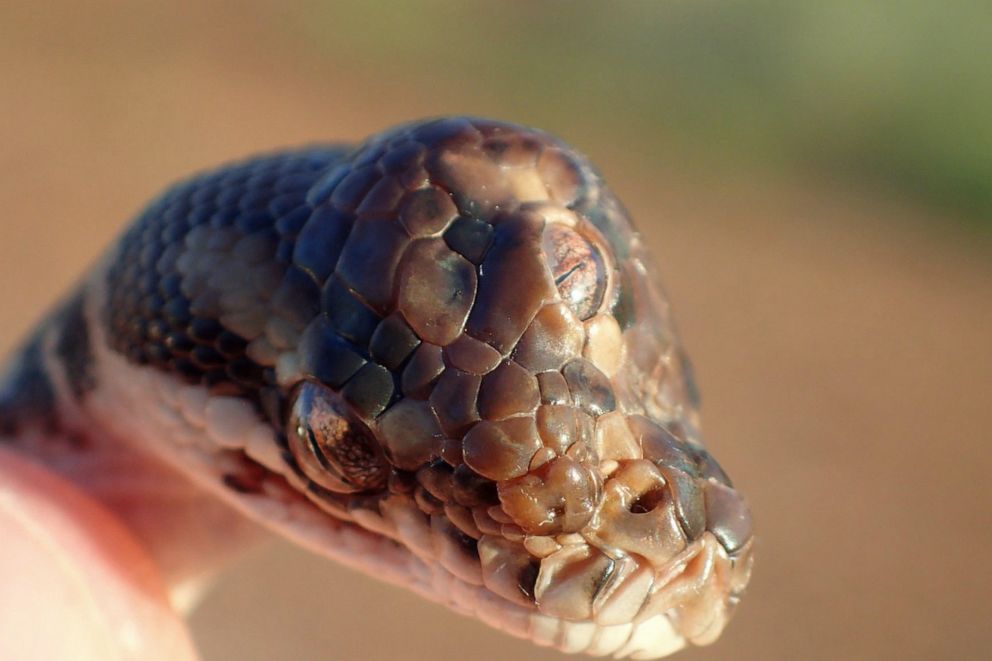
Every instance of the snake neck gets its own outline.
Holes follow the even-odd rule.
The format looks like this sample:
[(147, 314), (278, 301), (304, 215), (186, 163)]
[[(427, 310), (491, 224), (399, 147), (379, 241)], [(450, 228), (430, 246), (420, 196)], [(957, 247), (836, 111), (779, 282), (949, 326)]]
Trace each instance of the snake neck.
[(178, 608), (185, 611), (192, 607), (213, 575), (230, 561), (267, 537), (262, 529), (142, 447), (118, 436), (88, 405), (91, 394), (99, 387), (94, 377), (93, 328), (87, 310), (87, 289), (84, 285), (46, 317), (22, 345), (10, 355), (0, 371), (0, 446), (17, 452), (61, 475), (107, 508), (127, 526), (155, 560)]

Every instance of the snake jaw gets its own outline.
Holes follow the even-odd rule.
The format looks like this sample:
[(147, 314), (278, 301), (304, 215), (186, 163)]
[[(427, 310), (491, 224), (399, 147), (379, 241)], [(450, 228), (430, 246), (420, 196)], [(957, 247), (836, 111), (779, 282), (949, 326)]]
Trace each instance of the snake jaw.
[[(99, 374), (93, 399), (109, 421), (125, 401), (136, 409), (113, 424), (187, 471), (262, 522), (329, 556), (388, 579), (521, 637), (570, 651), (652, 658), (717, 637), (748, 581), (753, 546), (749, 512), (721, 468), (701, 446), (692, 373), (644, 246), (624, 211), (589, 162), (546, 133), (490, 120), (451, 118), (408, 125), (379, 134), (357, 149), (313, 149), (246, 162), (176, 186), (143, 214), (103, 272), (99, 361), (127, 377)], [(147, 407), (129, 381), (165, 379), (168, 403)], [(138, 414), (163, 419), (161, 429), (149, 429)], [(173, 417), (190, 421), (171, 442)]]

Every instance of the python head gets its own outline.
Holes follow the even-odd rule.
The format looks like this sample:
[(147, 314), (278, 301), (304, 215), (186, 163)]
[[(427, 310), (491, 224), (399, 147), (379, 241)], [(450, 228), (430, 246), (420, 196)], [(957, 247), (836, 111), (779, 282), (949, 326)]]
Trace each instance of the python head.
[[(145, 212), (112, 261), (105, 312), (110, 345), (130, 362), (155, 366), (208, 396), (176, 395), (177, 406), (208, 407), (203, 426), (216, 444), (197, 450), (202, 475), (239, 508), (308, 547), (408, 588), (514, 635), (568, 651), (636, 658), (659, 658), (689, 643), (708, 644), (719, 635), (748, 583), (753, 543), (748, 506), (700, 440), (695, 387), (653, 265), (626, 213), (588, 161), (546, 133), (501, 122), (468, 118), (448, 118), (404, 125), (375, 136), (356, 148), (314, 148), (241, 163), (178, 185)], [(145, 289), (159, 296), (149, 313)]]

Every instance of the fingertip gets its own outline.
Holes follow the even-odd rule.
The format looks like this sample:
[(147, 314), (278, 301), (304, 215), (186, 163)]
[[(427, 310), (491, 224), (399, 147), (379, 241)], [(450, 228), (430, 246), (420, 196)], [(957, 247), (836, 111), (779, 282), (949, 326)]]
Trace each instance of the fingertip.
[(168, 603), (166, 589), (152, 560), (124, 526), (97, 502), (60, 477), (8, 451), (0, 449), (0, 586), (0, 659), (139, 659), (180, 661), (196, 658), (187, 630)]

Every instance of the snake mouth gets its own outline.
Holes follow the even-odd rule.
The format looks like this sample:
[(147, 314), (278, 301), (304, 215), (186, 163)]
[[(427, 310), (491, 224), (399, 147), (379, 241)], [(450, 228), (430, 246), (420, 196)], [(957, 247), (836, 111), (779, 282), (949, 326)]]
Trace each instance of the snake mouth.
[[(588, 449), (578, 443), (562, 456), (547, 460), (521, 477), (490, 482), (462, 464), (454, 468), (437, 459), (413, 471), (389, 468), (380, 488), (355, 492), (339, 478), (327, 484), (300, 462), (313, 454), (283, 442), (280, 470), (290, 490), (325, 516), (337, 531), (370, 550), (357, 557), (357, 568), (380, 577), (387, 553), (396, 572), (389, 579), (456, 610), (473, 615), (515, 635), (568, 650), (583, 651), (601, 636), (618, 641), (623, 630), (627, 637), (614, 654), (657, 659), (689, 643), (706, 644), (719, 637), (749, 579), (752, 541), (747, 507), (714, 460), (703, 449), (680, 442), (652, 421), (635, 415), (629, 422), (645, 456), (597, 463)], [(321, 444), (337, 451), (341, 446), (337, 426), (322, 424), (341, 414), (313, 415), (306, 406), (290, 420), (288, 434), (320, 428)], [(478, 610), (484, 602), (491, 611), (487, 620)], [(550, 627), (556, 632), (553, 638), (539, 632)], [(316, 549), (327, 555), (327, 544)]]
[[(706, 644), (716, 639), (729, 619), (748, 580), (752, 561), (752, 539), (731, 553), (709, 529), (664, 562), (653, 562), (643, 555), (605, 543), (596, 530), (602, 523), (594, 518), (582, 532), (555, 536), (505, 536), (494, 531), (475, 539), (462, 532), (443, 511), (427, 514), (413, 498), (395, 494), (344, 497), (305, 483), (300, 473), (269, 470), (241, 452), (229, 451), (223, 463), (240, 479), (228, 478), (225, 483), (246, 498), (282, 503), (283, 515), (267, 518), (308, 548), (376, 578), (410, 589), (426, 598), (522, 639), (565, 651), (628, 658), (661, 658), (689, 644)], [(672, 505), (660, 503), (651, 511), (637, 511), (647, 505), (641, 501), (631, 516), (644, 518)]]
[[(565, 651), (633, 658), (659, 658), (690, 644), (706, 644), (716, 639), (729, 619), (750, 575), (752, 540), (730, 553), (715, 533), (708, 530), (689, 542), (675, 515), (672, 499), (655, 501), (634, 489), (615, 502), (625, 514), (614, 513), (607, 497), (591, 521), (578, 533), (539, 536), (515, 533), (511, 519), (496, 506), (488, 508), (495, 527), (472, 528), (474, 536), (461, 529), (471, 527), (452, 505), (429, 513), (416, 498), (402, 492), (347, 496), (327, 491), (297, 472), (277, 474), (241, 455), (242, 468), (250, 463), (256, 475), (240, 483), (241, 491), (277, 495), (293, 515), (282, 519), (310, 549), (337, 559), (372, 576), (410, 589), (425, 597), (517, 637)], [(637, 535), (641, 524), (660, 530), (659, 517), (666, 516), (681, 549), (670, 557), (654, 556), (617, 535)], [(616, 481), (630, 478), (620, 474), (607, 483), (606, 496)]]
[[(706, 533), (664, 566), (657, 569), (644, 559), (613, 549), (603, 549), (578, 540), (541, 559), (530, 575), (534, 576), (533, 605), (541, 614), (567, 622), (582, 623), (601, 628), (625, 626), (654, 628), (655, 649), (642, 651), (643, 658), (662, 656), (686, 643), (705, 644), (714, 641), (728, 620), (748, 579), (751, 563), (751, 545), (730, 556), (712, 533)], [(504, 540), (484, 540), (481, 548), (485, 585), (494, 592), (508, 599), (526, 604), (530, 595), (519, 587), (529, 574), (527, 560), (516, 553), (512, 543)]]

